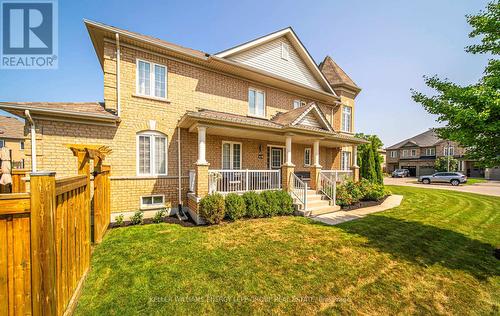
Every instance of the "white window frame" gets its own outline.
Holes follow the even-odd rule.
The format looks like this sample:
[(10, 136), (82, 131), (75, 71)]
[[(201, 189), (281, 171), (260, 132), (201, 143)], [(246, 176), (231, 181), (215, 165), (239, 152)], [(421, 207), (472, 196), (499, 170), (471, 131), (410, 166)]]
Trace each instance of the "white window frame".
[[(165, 206), (165, 195), (147, 195), (143, 196), (140, 196), (140, 208), (143, 209), (147, 209), (160, 208)], [(152, 204), (144, 204), (143, 202), (143, 198), (151, 198), (152, 200)], [(162, 198), (162, 202), (160, 203), (154, 203), (154, 198), (156, 197), (160, 197)]]
[(288, 61), (290, 58), (290, 47), (289, 45), (285, 43), (281, 43), (281, 58)]
[[(347, 105), (343, 105), (342, 108), (342, 122), (341, 127), (343, 132), (348, 132), (348, 133), (352, 132), (352, 111), (353, 111), (352, 107)], [(348, 113), (344, 111), (348, 108), (350, 109), (349, 113)], [(348, 123), (347, 122), (346, 117), (348, 114), (349, 118)]]
[(417, 150), (415, 149), (411, 149), (410, 152), (410, 157), (416, 157)]
[[(168, 84), (168, 69), (166, 65), (159, 64), (145, 60), (137, 58), (136, 61), (136, 94), (142, 96), (153, 98), (157, 98), (159, 99), (166, 100), (168, 96), (168, 92), (167, 88)], [(139, 62), (142, 62), (150, 64), (150, 94), (140, 93), (139, 84)], [(155, 66), (165, 67), (165, 97), (157, 96), (155, 94)]]
[[(341, 154), (341, 170), (347, 171), (345, 170), (350, 170), (351, 164), (351, 157), (352, 155), (350, 151), (342, 151)], [(344, 157), (346, 156), (347, 158)]]
[[(221, 169), (226, 170), (242, 170), (242, 163), (243, 149), (242, 144), (241, 142), (227, 141), (222, 141), (221, 152)], [(224, 169), (224, 144), (229, 144), (230, 146), (230, 151), (229, 155), (230, 159), (230, 168), (228, 169)], [(239, 144), (240, 146), (240, 150), (239, 163), (240, 169), (234, 169), (234, 144)]]
[[(248, 92), (248, 96), (247, 94), (248, 100), (248, 116), (256, 117), (261, 118), (265, 118), (266, 116), (266, 94), (264, 90), (251, 87), (249, 87)], [(253, 113), (250, 112), (250, 99), (249, 97), (250, 91), (254, 91), (255, 93), (255, 105), (257, 105), (257, 92), (261, 92), (263, 95), (263, 114), (261, 115)]]
[(397, 156), (397, 151), (395, 150), (390, 152), (390, 157), (393, 158), (397, 158), (398, 154)]
[(426, 148), (425, 151), (425, 155), (428, 156), (435, 156), (435, 148)]
[(463, 160), (459, 160), (458, 163), (458, 171), (464, 171), (464, 167), (465, 165)]
[[(136, 134), (136, 172), (137, 176), (141, 177), (148, 176), (166, 176), (168, 173), (168, 136), (162, 133), (154, 131), (144, 131)], [(150, 140), (150, 173), (140, 173), (140, 161), (139, 156), (140, 152), (139, 147), (140, 141), (139, 143), (140, 136), (148, 136)], [(156, 158), (155, 151), (156, 149), (154, 141), (155, 137), (161, 137), (165, 138), (165, 173), (156, 173), (155, 168), (156, 170)]]
[(299, 99), (294, 99), (292, 105), (293, 103), (293, 109), (295, 109), (301, 107), (301, 100)]
[(6, 147), (5, 146), (5, 141), (2, 139), (0, 139), (0, 148)]
[(454, 154), (454, 146), (445, 146), (444, 149), (444, 156), (454, 156), (455, 152)]
[[(304, 166), (308, 167), (309, 166), (311, 165), (311, 149), (312, 148), (308, 147), (304, 149)], [(306, 153), (309, 152), (309, 162), (306, 162)]]
[(405, 149), (403, 150), (402, 151), (402, 158), (404, 158), (408, 157), (408, 151), (409, 150)]

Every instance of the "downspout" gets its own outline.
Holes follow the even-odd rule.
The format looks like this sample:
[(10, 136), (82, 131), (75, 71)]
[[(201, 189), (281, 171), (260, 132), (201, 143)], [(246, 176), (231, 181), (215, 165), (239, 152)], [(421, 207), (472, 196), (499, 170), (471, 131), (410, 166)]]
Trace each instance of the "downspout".
[(117, 114), (119, 118), (121, 113), (121, 109), (120, 94), (121, 96), (120, 89), (120, 46), (119, 35), (120, 34), (116, 33), (116, 87), (117, 107)]
[(30, 171), (35, 172), (37, 171), (36, 152), (36, 132), (35, 125), (34, 121), (31, 116), (29, 110), (25, 110), (25, 115), (29, 122), (30, 122), (31, 146), (31, 155), (32, 157), (31, 162), (32, 166), (32, 170)]
[(182, 191), (181, 170), (181, 129), (179, 126), (177, 129), (177, 136), (178, 164), (178, 208), (177, 217), (182, 220), (187, 220), (188, 218), (184, 212), (183, 213), (182, 202)]

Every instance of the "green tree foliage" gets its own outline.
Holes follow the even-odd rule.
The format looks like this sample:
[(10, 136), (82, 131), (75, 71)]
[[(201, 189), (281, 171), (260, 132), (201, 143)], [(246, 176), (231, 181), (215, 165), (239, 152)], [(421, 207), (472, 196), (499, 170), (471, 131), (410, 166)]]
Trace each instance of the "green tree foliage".
[(491, 54), (494, 58), (490, 59), (482, 77), (477, 83), (471, 85), (463, 86), (453, 83), (446, 79), (441, 79), (436, 76), (424, 77), (426, 84), (437, 92), (434, 96), (428, 96), (416, 91), (412, 90), (412, 96), (415, 101), (422, 104), (425, 109), (430, 113), (438, 115), (438, 122), (446, 122), (446, 126), (437, 130), (438, 135), (443, 138), (458, 142), (462, 146), (468, 149), (466, 156), (471, 159), (478, 160), (482, 166), (492, 166), (500, 164), (500, 61), (497, 57), (500, 53), (500, 1), (494, 1), (488, 4), (486, 11), (481, 11), (478, 15), (467, 15), (467, 20), (474, 30), (468, 36), (472, 38), (480, 37), (480, 43), (466, 47), (466, 51), (473, 54)]
[(382, 148), (383, 144), (379, 137), (376, 135), (366, 135), (362, 133), (359, 133), (355, 136), (369, 141), (371, 142), (367, 144), (363, 144), (358, 146), (358, 165), (360, 168), (360, 176), (363, 178), (373, 182), (382, 183), (383, 181), (383, 176), (381, 168), (381, 158), (379, 153), (379, 149)]
[(383, 176), (381, 164), (382, 163), (382, 159), (377, 147), (372, 143), (371, 146), (372, 152), (373, 150), (374, 160), (374, 168), (376, 179), (375, 179), (377, 183), (382, 184), (383, 182)]
[(436, 158), (434, 167), (438, 172), (453, 171), (457, 171), (458, 169), (458, 160), (452, 157), (449, 157), (449, 171), (448, 168), (448, 157), (442, 157)]

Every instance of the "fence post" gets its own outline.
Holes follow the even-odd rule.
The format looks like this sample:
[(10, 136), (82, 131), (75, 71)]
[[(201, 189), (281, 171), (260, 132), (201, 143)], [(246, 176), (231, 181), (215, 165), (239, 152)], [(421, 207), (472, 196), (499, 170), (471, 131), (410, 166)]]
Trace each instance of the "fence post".
[(91, 222), (90, 216), (91, 218), (90, 205), (90, 171), (89, 156), (87, 152), (83, 151), (79, 151), (76, 155), (78, 160), (78, 174), (86, 175), (87, 181), (85, 196), (85, 208), (88, 212), (85, 217), (85, 227), (87, 227), (87, 231), (85, 233), (85, 255), (83, 259), (88, 267), (90, 263), (90, 250), (91, 228)]
[(55, 233), (54, 227), (55, 221), (56, 200), (55, 187), (55, 172), (32, 172), (30, 176), (31, 204), (31, 269), (32, 307), (33, 315), (56, 315), (56, 256)]
[(249, 182), (248, 184), (249, 177), (249, 173), (247, 168), (246, 170), (246, 181), (245, 179), (246, 186), (245, 191), (248, 191), (249, 187)]
[(304, 183), (304, 211), (307, 211), (307, 201), (308, 187), (307, 183)]

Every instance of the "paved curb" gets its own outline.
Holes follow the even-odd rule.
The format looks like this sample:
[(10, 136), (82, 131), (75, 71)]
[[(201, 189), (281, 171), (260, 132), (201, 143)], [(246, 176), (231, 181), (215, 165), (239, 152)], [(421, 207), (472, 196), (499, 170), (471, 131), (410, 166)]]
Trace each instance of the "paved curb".
[(362, 218), (370, 214), (387, 210), (396, 207), (400, 205), (403, 199), (403, 195), (390, 195), (382, 204), (374, 206), (362, 208), (351, 211), (340, 211), (321, 215), (310, 218), (328, 225), (336, 225), (345, 222)]

